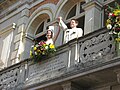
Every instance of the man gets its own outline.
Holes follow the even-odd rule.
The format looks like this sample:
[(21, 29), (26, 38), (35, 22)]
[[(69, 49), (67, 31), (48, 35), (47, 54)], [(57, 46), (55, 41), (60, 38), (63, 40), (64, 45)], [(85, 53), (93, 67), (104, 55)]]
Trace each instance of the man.
[(60, 17), (58, 18), (60, 27), (62, 27), (65, 32), (64, 35), (64, 43), (66, 43), (71, 40), (77, 38), (81, 37), (83, 34), (83, 30), (81, 28), (77, 28), (78, 24), (78, 21), (76, 19), (72, 19), (70, 22), (70, 25), (71, 29), (68, 29), (68, 28), (62, 20), (62, 17)]
[[(77, 38), (81, 37), (83, 34), (83, 30), (81, 28), (77, 28), (78, 24), (78, 21), (76, 19), (72, 19), (70, 22), (70, 25), (71, 29), (68, 29), (68, 28), (62, 20), (62, 17), (60, 17), (58, 18), (60, 27), (62, 27), (65, 32), (64, 35), (64, 43), (66, 43), (71, 40)], [(76, 47), (75, 52), (75, 65), (78, 61), (79, 63), (79, 56), (77, 48), (78, 50), (78, 44), (76, 44), (75, 49)], [(70, 67), (71, 59), (70, 61), (71, 55), (71, 50), (69, 50), (69, 54), (68, 67)]]

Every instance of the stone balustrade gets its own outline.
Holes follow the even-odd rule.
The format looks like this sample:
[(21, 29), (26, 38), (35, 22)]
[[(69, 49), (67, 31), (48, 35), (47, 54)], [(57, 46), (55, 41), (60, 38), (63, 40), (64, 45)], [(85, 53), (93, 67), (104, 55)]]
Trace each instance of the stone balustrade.
[(79, 73), (81, 73), (81, 74), (89, 70), (91, 70), (97, 67), (100, 67), (106, 65), (105, 63), (108, 62), (114, 61), (113, 59), (116, 55), (115, 50), (115, 46), (113, 38), (108, 32), (106, 29), (101, 29), (83, 36), (78, 39), (74, 39), (74, 40), (68, 42), (68, 43), (58, 47), (56, 53), (50, 57), (49, 58), (47, 57), (42, 60), (41, 59), (39, 63), (33, 63), (31, 59), (27, 59), (19, 63), (12, 66), (8, 67), (3, 70), (0, 71), (0, 89), (19, 89), (23, 88), (25, 89), (30, 88), (36, 85), (44, 83), (56, 81), (60, 82), (62, 76), (62, 79), (67, 77), (67, 78), (75, 75)]

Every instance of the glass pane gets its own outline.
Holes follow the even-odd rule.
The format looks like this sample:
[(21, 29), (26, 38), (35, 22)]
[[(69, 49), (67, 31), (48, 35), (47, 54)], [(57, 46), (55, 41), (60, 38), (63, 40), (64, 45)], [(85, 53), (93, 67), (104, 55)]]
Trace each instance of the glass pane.
[(68, 19), (74, 16), (75, 16), (76, 12), (76, 4), (70, 11), (66, 19)]
[(37, 34), (41, 33), (42, 32), (43, 32), (44, 25), (44, 21), (39, 27), (36, 33)]

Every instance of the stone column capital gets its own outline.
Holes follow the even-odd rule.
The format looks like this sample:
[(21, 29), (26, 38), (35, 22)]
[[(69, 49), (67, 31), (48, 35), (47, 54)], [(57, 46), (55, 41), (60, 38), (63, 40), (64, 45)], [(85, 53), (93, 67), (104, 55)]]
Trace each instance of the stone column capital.
[(102, 6), (103, 7), (102, 3), (99, 2), (95, 0), (91, 0), (93, 1), (90, 1), (86, 3), (83, 5), (82, 4), (82, 8), (85, 10), (88, 10), (94, 7), (95, 7), (101, 10)]

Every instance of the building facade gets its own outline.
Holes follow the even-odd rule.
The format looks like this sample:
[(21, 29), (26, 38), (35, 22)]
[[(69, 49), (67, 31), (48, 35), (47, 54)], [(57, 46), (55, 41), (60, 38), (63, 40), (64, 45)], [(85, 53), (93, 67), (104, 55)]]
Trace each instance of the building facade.
[[(107, 5), (113, 5), (115, 1), (120, 3), (120, 0), (0, 0), (0, 42), (1, 40), (0, 49), (0, 70), (1, 68), (0, 75), (0, 89), (5, 90), (119, 90), (120, 88), (120, 59), (118, 53), (119, 48), (117, 48), (113, 38), (108, 32), (108, 31), (105, 27), (105, 19), (106, 21), (105, 8), (103, 8)], [(54, 33), (56, 34), (58, 30), (58, 26), (57, 19), (60, 15), (69, 28), (69, 23), (72, 18), (78, 19), (79, 23), (78, 27), (82, 28), (84, 33), (82, 37), (70, 41), (69, 43), (63, 44), (63, 35), (64, 33), (62, 29), (55, 43), (57, 50), (54, 56), (44, 58), (40, 63), (32, 63), (30, 57), (30, 47), (34, 44), (33, 40), (39, 41), (45, 39), (45, 34), (49, 25), (54, 25), (55, 27)], [(75, 59), (77, 56), (77, 60)]]

